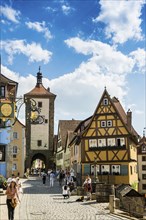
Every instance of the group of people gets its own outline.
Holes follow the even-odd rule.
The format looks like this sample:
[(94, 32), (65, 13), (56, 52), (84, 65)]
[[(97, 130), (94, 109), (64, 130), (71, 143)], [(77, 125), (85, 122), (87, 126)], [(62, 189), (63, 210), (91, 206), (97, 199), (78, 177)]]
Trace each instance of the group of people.
[[(41, 177), (42, 175), (42, 180), (44, 185), (46, 184), (46, 180), (47, 176), (48, 175), (50, 183), (50, 187), (53, 187), (54, 185), (55, 176), (59, 181), (59, 184), (62, 188), (62, 194), (64, 198), (69, 198), (73, 189), (75, 188), (76, 177), (75, 176), (75, 172), (73, 168), (69, 169), (71, 170), (65, 170), (65, 171), (61, 169), (59, 171), (55, 172), (51, 170), (48, 170), (47, 174), (44, 172), (42, 172)], [(87, 175), (85, 180), (83, 184), (84, 189), (87, 195), (87, 200), (91, 200), (92, 186), (91, 179), (89, 175)]]
[(7, 198), (6, 197), (6, 202), (8, 210), (8, 219), (10, 220), (14, 220), (14, 211), (17, 204), (20, 203), (20, 193), (22, 193), (22, 185), (20, 181), (19, 176), (17, 177), (16, 178), (14, 174), (12, 174), (12, 175), (9, 179), (8, 177), (7, 184), (7, 188), (5, 193)]

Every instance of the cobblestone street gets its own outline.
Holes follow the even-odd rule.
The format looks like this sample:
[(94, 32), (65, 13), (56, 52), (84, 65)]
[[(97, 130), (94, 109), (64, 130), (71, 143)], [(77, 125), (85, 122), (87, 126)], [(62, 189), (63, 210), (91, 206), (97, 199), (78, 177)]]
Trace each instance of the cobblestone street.
[[(109, 214), (108, 203), (98, 203), (94, 200), (81, 202), (76, 202), (76, 200), (80, 196), (72, 196), (68, 199), (63, 199), (61, 187), (59, 185), (57, 180), (53, 188), (49, 188), (48, 178), (46, 184), (47, 185), (43, 185), (40, 177), (31, 177), (23, 183), (23, 193), (21, 197), (21, 204), (16, 207), (15, 214), (15, 220), (125, 220), (129, 218), (116, 215)], [(6, 199), (5, 195), (1, 195), (0, 198), (0, 220), (7, 220), (7, 208), (5, 203)]]

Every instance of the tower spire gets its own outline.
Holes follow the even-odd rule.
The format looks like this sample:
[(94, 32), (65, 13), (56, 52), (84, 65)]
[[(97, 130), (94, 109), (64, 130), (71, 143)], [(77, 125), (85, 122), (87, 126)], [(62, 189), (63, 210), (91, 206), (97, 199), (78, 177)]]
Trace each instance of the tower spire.
[(40, 71), (41, 71), (41, 67), (39, 66), (39, 72), (37, 74), (37, 87), (41, 87), (39, 86), (42, 85), (42, 73)]

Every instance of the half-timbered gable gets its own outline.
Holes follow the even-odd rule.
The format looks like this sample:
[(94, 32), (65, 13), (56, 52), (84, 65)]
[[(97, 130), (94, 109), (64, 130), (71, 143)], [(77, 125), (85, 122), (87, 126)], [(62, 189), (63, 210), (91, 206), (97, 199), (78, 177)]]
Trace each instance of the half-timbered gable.
[[(123, 178), (124, 183), (130, 183), (137, 182), (137, 173), (136, 169), (137, 163), (137, 150), (136, 148), (138, 135), (132, 126), (132, 113), (129, 109), (126, 115), (125, 111), (119, 101), (116, 97), (111, 98), (106, 89), (105, 89), (97, 107), (95, 111), (88, 124), (82, 132), (77, 136), (81, 143), (81, 156), (82, 164), (84, 163), (82, 170), (85, 175), (87, 172), (94, 173), (92, 171), (96, 159), (97, 167), (97, 171), (99, 175), (108, 175), (108, 181), (110, 181), (109, 174), (111, 177), (111, 182), (117, 184), (121, 183), (121, 175)], [(114, 177), (111, 175), (118, 175), (120, 177)]]

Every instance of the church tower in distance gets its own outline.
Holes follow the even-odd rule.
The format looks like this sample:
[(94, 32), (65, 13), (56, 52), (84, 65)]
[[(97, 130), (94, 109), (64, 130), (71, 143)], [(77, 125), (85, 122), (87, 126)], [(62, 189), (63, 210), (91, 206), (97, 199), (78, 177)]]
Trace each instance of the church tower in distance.
[(37, 159), (41, 160), (45, 166), (45, 169), (47, 172), (48, 168), (52, 169), (54, 168), (53, 153), (53, 148), (54, 126), (54, 103), (56, 96), (56, 95), (50, 92), (50, 88), (46, 89), (43, 85), (42, 82), (42, 72), (41, 74), (40, 69), (39, 67), (39, 71), (37, 74), (37, 82), (35, 87), (29, 92), (24, 95), (25, 104), (26, 108), (25, 114), (26, 114), (25, 118), (26, 122), (26, 159), (25, 168), (27, 169), (31, 169), (32, 167), (33, 162)]

